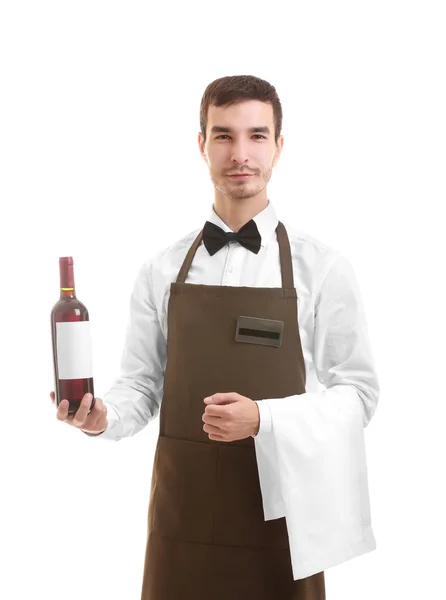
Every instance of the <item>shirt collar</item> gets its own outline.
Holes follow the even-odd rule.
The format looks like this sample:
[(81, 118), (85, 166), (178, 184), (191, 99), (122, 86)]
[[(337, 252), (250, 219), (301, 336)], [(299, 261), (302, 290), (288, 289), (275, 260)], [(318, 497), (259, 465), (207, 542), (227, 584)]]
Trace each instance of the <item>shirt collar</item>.
[[(268, 200), (268, 205), (259, 213), (253, 217), (259, 231), (261, 238), (261, 247), (265, 247), (274, 234), (278, 224), (278, 219), (274, 208), (270, 200)], [(226, 232), (231, 232), (232, 230), (216, 213), (213, 204), (208, 219), (208, 220), (218, 226)]]

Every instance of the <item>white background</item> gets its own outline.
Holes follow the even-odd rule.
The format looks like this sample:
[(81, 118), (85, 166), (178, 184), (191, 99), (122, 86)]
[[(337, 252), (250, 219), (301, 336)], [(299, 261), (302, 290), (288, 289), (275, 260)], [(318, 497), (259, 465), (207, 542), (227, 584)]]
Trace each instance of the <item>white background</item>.
[(58, 256), (74, 256), (77, 296), (89, 309), (92, 331), (95, 392), (101, 398), (118, 373), (132, 286), (140, 266), (148, 257), (204, 223), (214, 199), (207, 167), (198, 152), (199, 104), (207, 83), (224, 75), (253, 74), (274, 84), (283, 104), (284, 151), (267, 190), (280, 219), (341, 250), (352, 262), (361, 288), (382, 390), (377, 413), (366, 430), (371, 507), (377, 550), (326, 571), (327, 600), (362, 600), (445, 597), (443, 578), (446, 494), (444, 490), (445, 346), (444, 236), (445, 170), (445, 23), (442, 2), (395, 0), (310, 2), (172, 2), (163, 4), (138, 1), (2, 1), (0, 11), (0, 126), (2, 422), (1, 426), (0, 597), (8, 600), (40, 597), (46, 600), (139, 600), (145, 547), (147, 509), (158, 418), (135, 437), (115, 443), (89, 437), (57, 420), (48, 393), (54, 389), (49, 314), (59, 295)]

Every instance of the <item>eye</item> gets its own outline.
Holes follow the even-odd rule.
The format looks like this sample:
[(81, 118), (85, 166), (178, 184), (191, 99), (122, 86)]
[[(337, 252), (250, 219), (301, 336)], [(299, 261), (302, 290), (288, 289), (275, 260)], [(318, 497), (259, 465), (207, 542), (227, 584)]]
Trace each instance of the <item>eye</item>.
[[(216, 139), (220, 139), (226, 137), (230, 137), (226, 134), (223, 134), (218, 136), (217, 135)], [(253, 137), (261, 138), (266, 139), (266, 137), (260, 134), (254, 134)]]

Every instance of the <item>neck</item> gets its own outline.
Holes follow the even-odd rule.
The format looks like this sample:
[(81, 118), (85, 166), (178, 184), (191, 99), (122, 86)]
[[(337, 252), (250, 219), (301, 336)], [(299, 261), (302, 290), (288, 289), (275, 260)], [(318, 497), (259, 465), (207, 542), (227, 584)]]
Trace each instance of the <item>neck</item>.
[(224, 195), (216, 193), (214, 204), (214, 211), (226, 225), (236, 232), (245, 224), (262, 211), (268, 206), (269, 202), (267, 196), (261, 197), (255, 196), (251, 198), (234, 199)]

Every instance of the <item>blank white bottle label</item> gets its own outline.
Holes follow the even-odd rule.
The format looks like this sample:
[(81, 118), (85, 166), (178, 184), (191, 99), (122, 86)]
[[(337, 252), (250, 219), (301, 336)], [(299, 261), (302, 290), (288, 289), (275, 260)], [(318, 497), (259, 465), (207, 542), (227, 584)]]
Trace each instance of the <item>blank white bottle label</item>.
[(92, 350), (90, 326), (90, 321), (78, 321), (74, 322), (56, 322), (57, 355), (58, 373), (59, 379), (83, 379), (92, 377)]

